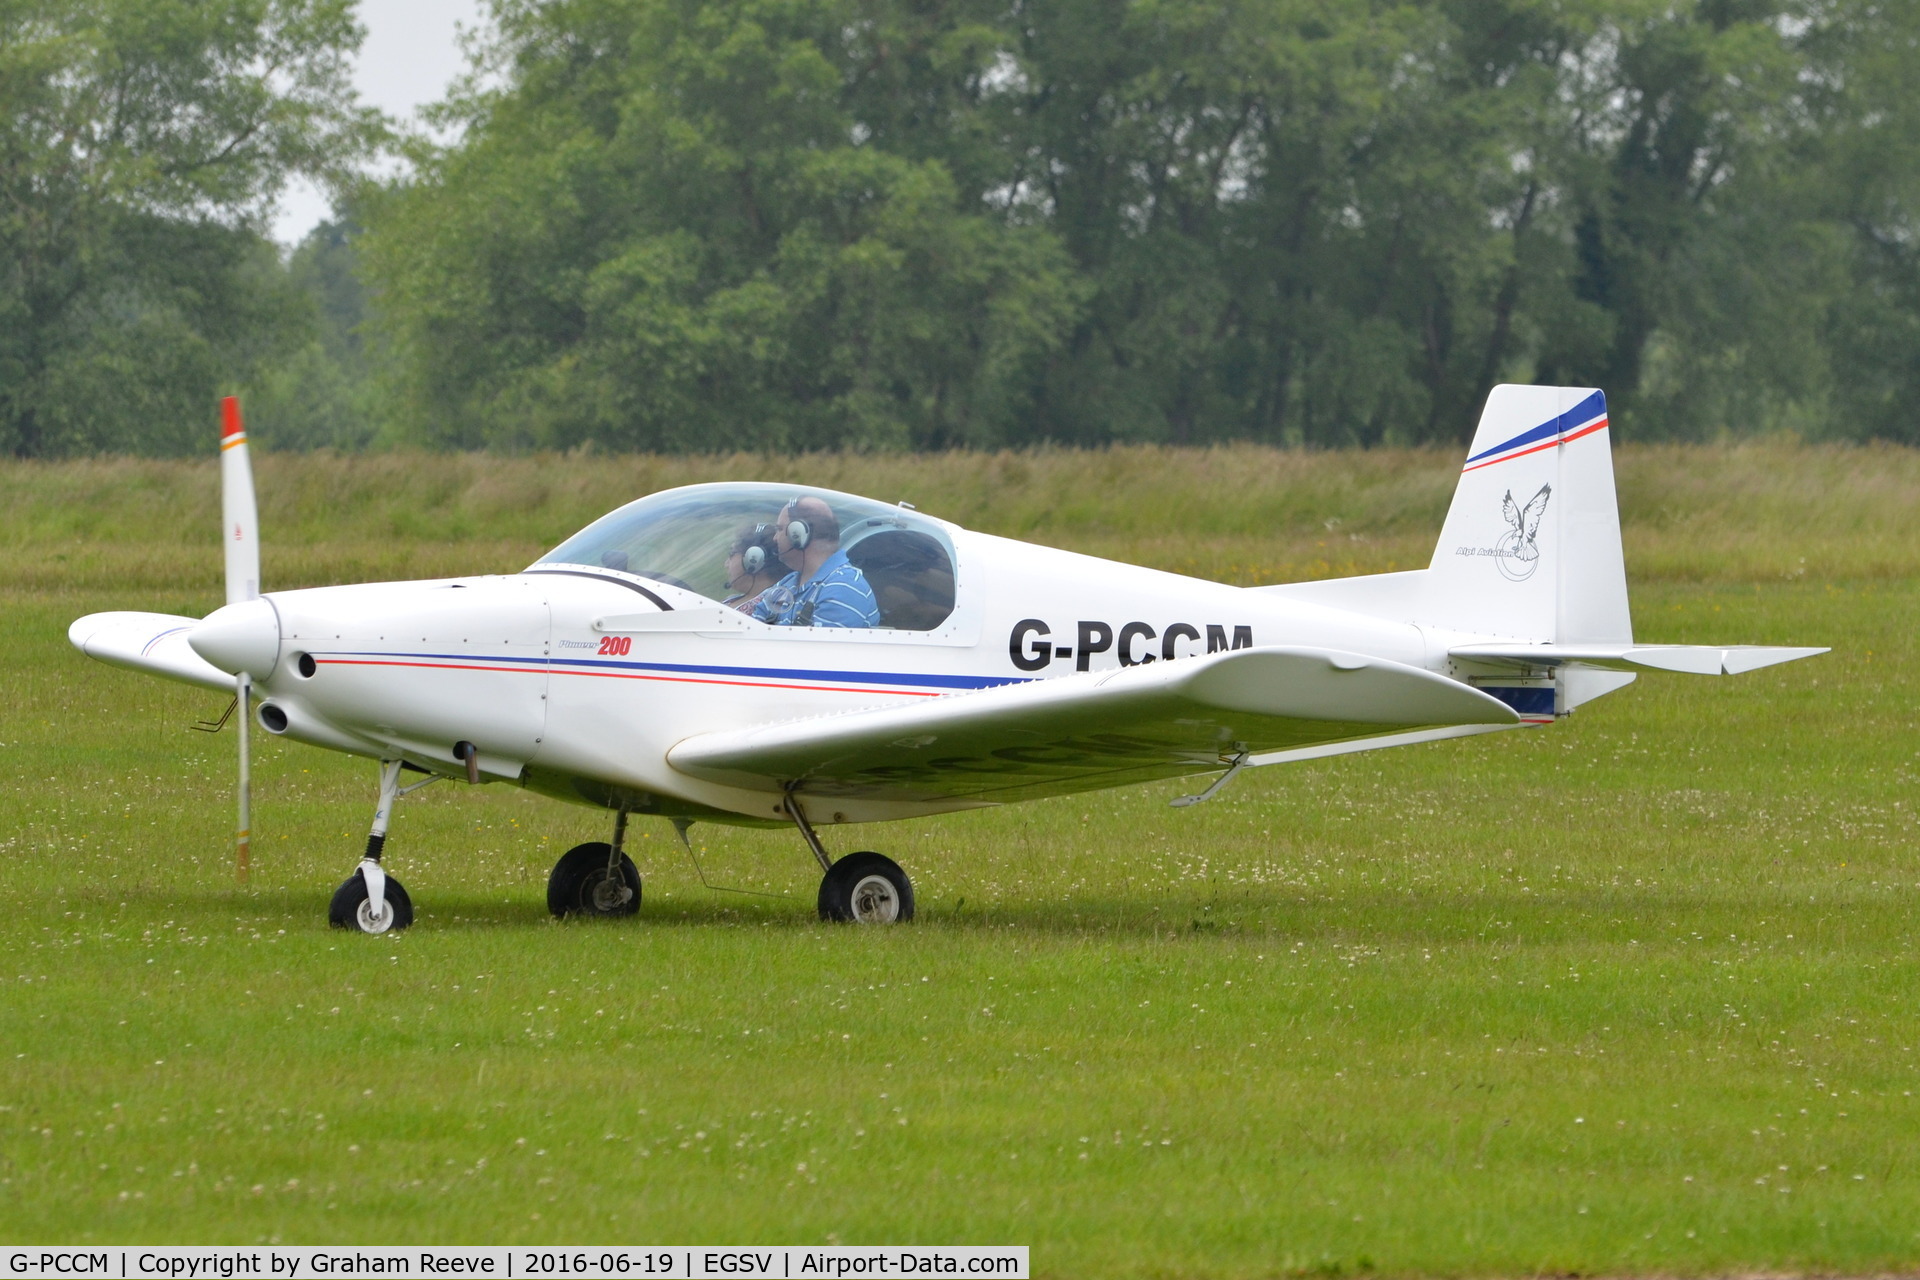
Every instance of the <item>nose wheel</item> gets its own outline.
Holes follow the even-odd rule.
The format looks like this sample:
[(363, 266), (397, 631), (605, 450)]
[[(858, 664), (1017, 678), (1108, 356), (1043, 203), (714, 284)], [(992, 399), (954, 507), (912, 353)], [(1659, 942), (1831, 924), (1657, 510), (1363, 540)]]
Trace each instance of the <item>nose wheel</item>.
[(428, 783), (402, 788), (398, 785), (403, 763), (398, 759), (382, 761), (378, 802), (363, 861), (333, 895), (328, 911), (329, 925), (370, 934), (381, 934), (408, 928), (415, 916), (409, 896), (398, 880), (387, 874), (381, 862), (392, 808), (399, 795)]
[(409, 896), (399, 881), (391, 876), (385, 876), (382, 897), (378, 905), (373, 901), (368, 878), (363, 869), (357, 870), (339, 886), (332, 898), (329, 909), (329, 924), (335, 927), (350, 928), (368, 934), (378, 934), (405, 929), (413, 922), (413, 908)]

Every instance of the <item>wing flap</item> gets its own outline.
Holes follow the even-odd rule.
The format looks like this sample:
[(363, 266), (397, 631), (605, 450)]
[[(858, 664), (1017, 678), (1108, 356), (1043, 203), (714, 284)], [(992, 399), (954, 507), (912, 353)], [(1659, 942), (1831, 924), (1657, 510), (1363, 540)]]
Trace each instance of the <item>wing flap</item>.
[(1519, 719), (1507, 705), (1464, 684), (1404, 664), (1329, 650), (1273, 647), (998, 687), (918, 703), (762, 727), (696, 735), (668, 751), (672, 766), (695, 777), (761, 790), (795, 789), (803, 794), (909, 800), (974, 799), (993, 802), (1088, 790), (1217, 769), (1235, 753), (1286, 751), (1443, 725), (1511, 725)]
[(69, 642), (90, 657), (109, 664), (229, 693), (234, 690), (234, 678), (209, 664), (188, 646), (186, 634), (200, 620), (174, 615), (126, 611), (91, 614), (78, 619), (69, 628)]
[(1656, 670), (1701, 675), (1733, 675), (1828, 652), (1826, 647), (1636, 645), (1628, 644), (1494, 644), (1461, 645), (1448, 651), (1451, 657), (1464, 661), (1514, 667), (1546, 667), (1573, 666), (1616, 671)]

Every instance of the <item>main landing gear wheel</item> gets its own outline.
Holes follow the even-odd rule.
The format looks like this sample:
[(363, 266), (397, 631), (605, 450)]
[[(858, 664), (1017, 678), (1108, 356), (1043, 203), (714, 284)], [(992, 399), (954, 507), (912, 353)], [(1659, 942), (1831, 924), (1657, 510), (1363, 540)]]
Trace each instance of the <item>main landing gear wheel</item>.
[(821, 920), (870, 924), (903, 923), (912, 920), (914, 912), (914, 897), (910, 879), (899, 865), (883, 855), (869, 851), (850, 854), (833, 863), (822, 880), (818, 898), (818, 910)]
[(610, 869), (612, 846), (605, 842), (588, 842), (572, 848), (558, 860), (550, 876), (548, 888), (548, 907), (553, 916), (582, 915), (604, 917), (632, 916), (639, 911), (642, 893), (642, 880), (633, 861), (623, 853), (619, 854), (617, 874)]
[(329, 909), (329, 922), (332, 927), (351, 928), (371, 935), (406, 929), (413, 921), (413, 908), (408, 894), (397, 879), (387, 875), (384, 888), (384, 910), (378, 917), (373, 913), (368, 886), (362, 873), (357, 870), (334, 892)]

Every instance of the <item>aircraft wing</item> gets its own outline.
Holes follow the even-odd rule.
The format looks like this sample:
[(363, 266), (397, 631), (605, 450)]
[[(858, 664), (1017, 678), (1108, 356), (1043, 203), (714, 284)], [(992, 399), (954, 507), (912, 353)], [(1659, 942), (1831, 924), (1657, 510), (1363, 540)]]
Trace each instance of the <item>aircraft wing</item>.
[(1567, 665), (1615, 671), (1659, 670), (1702, 675), (1733, 675), (1828, 652), (1826, 647), (1706, 646), (1611, 644), (1494, 644), (1459, 645), (1449, 651), (1451, 657), (1472, 662), (1515, 667), (1554, 667)]
[(235, 688), (234, 678), (209, 664), (188, 646), (186, 635), (199, 619), (147, 612), (111, 612), (86, 615), (69, 627), (69, 641), (88, 656), (110, 664), (229, 693)]
[(1221, 769), (1235, 754), (1285, 751), (1440, 726), (1516, 724), (1519, 717), (1505, 704), (1460, 682), (1400, 663), (1332, 650), (1268, 647), (1001, 686), (917, 703), (689, 737), (669, 750), (668, 763), (691, 776), (754, 789), (826, 796), (906, 800), (970, 799), (991, 804)]

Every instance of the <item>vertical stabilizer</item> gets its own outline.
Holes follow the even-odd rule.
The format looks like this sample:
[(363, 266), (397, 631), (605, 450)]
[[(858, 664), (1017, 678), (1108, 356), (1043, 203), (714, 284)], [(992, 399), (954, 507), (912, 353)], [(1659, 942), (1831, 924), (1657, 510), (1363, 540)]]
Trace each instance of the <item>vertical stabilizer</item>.
[(1630, 642), (1631, 630), (1604, 394), (1595, 389), (1505, 385), (1492, 390), (1470, 449), (1427, 576), (1423, 621), (1452, 629), (1545, 643)]

